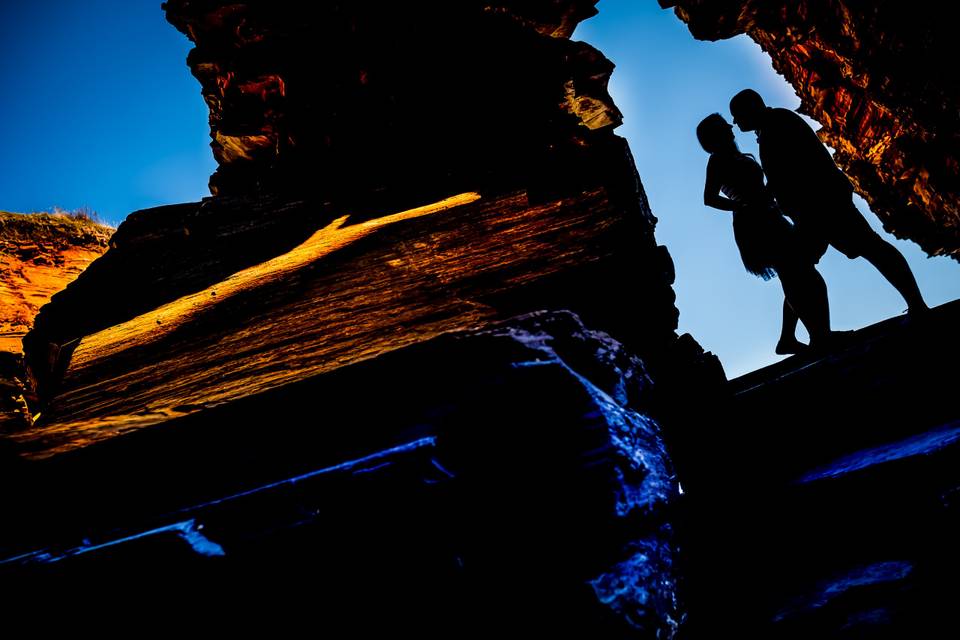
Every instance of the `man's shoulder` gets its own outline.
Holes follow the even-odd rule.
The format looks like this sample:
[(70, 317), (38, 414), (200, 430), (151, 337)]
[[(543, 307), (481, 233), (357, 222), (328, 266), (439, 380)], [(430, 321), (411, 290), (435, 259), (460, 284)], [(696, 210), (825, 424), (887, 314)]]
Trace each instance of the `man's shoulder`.
[(786, 108), (772, 107), (766, 114), (766, 118), (762, 125), (758, 138), (761, 149), (761, 155), (779, 152), (794, 154), (801, 150), (817, 149), (821, 148), (822, 144), (813, 128), (797, 113)]
[(783, 107), (769, 107), (770, 113), (785, 117), (793, 118), (797, 118), (801, 117), (794, 111)]
[(801, 116), (792, 110), (780, 107), (770, 107), (767, 116), (768, 123), (778, 127), (789, 128), (795, 128), (810, 129), (809, 125), (805, 122)]

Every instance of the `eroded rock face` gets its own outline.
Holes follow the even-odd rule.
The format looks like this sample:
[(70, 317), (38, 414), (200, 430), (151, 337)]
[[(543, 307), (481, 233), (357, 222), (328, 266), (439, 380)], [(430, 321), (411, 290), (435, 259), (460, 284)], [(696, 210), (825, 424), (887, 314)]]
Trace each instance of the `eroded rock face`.
[[(565, 164), (569, 180), (585, 167), (583, 152), (620, 123), (620, 114), (607, 93), (605, 84), (614, 66), (591, 46), (567, 39), (579, 21), (595, 13), (594, 1), (478, 2), (371, 3), (367, 2), (323, 3), (306, 11), (302, 4), (288, 0), (235, 2), (170, 0), (163, 4), (168, 20), (196, 44), (186, 59), (210, 108), (211, 146), (220, 166), (209, 182), (213, 195), (301, 189), (332, 198), (385, 191), (425, 195), (530, 183), (534, 176)], [(547, 176), (545, 187), (556, 187), (555, 176)]]
[[(655, 386), (642, 361), (605, 333), (589, 330), (569, 312), (535, 312), (472, 331), (451, 333), (319, 376), (179, 418), (171, 426), (44, 461), (16, 480), (23, 491), (0, 499), (9, 523), (0, 536), (0, 575), (21, 585), (18, 596), (31, 599), (30, 584), (44, 585), (44, 604), (84, 596), (73, 587), (96, 577), (107, 585), (123, 585), (122, 593), (107, 592), (114, 607), (131, 599), (178, 618), (190, 603), (248, 605), (250, 616), (276, 618), (278, 600), (288, 620), (305, 621), (321, 632), (372, 627), (458, 635), (508, 628), (536, 632), (574, 631), (594, 637), (673, 638), (683, 617), (670, 512), (680, 492), (660, 427), (649, 411)], [(143, 595), (171, 581), (178, 584), (154, 601)]]
[(804, 0), (794, 2), (757, 0), (660, 0), (661, 6), (672, 6), (697, 39), (716, 40), (746, 33), (770, 55), (775, 69), (793, 85), (801, 99), (800, 111), (821, 122), (820, 138), (836, 150), (835, 158), (884, 224), (884, 228), (898, 237), (914, 240), (930, 255), (960, 255), (960, 118), (960, 79), (954, 67), (954, 26), (934, 9), (921, 4), (890, 1)]
[[(53, 499), (62, 511), (21, 517), (23, 528), (6, 534), (7, 548), (36, 549), (66, 532), (90, 531), (105, 547), (81, 535), (77, 554), (114, 561), (146, 545), (146, 564), (169, 560), (191, 576), (214, 577), (229, 591), (284, 578), (296, 588), (307, 574), (368, 589), (367, 575), (378, 570), (393, 592), (406, 589), (420, 566), (427, 598), (439, 597), (441, 621), (516, 620), (531, 628), (567, 629), (566, 603), (573, 623), (613, 638), (643, 630), (647, 636), (670, 637), (682, 616), (676, 597), (668, 505), (677, 490), (662, 438), (649, 415), (716, 393), (725, 380), (718, 362), (689, 336), (678, 337), (671, 258), (653, 237), (655, 223), (626, 142), (612, 132), (620, 118), (605, 89), (612, 66), (596, 49), (567, 39), (578, 20), (594, 12), (593, 2), (429, 2), (417, 4), (242, 2), (172, 0), (164, 5), (168, 19), (197, 44), (187, 60), (203, 86), (219, 168), (211, 179), (212, 198), (133, 212), (116, 232), (109, 251), (42, 309), (24, 345), (42, 395), (42, 416), (32, 427), (2, 440), (24, 470), (10, 481), (39, 489), (26, 500), (26, 512)], [(313, 499), (294, 505), (274, 481), (306, 488), (297, 471), (325, 470)], [(96, 480), (78, 493), (63, 488), (71, 476)], [(171, 517), (183, 508), (196, 509), (206, 521)], [(466, 549), (467, 579), (457, 568), (457, 544)], [(415, 628), (435, 619), (411, 605)], [(216, 560), (200, 567), (196, 553)]]
[(35, 442), (22, 441), (25, 455), (46, 455), (174, 418), (214, 403), (229, 402), (454, 330), (476, 328), (514, 314), (541, 309), (570, 309), (681, 380), (701, 358), (712, 380), (723, 379), (718, 364), (700, 350), (675, 352), (677, 319), (671, 258), (652, 235), (655, 224), (629, 149), (613, 131), (620, 117), (605, 88), (613, 65), (593, 48), (567, 39), (577, 21), (594, 12), (592, 2), (369, 4), (362, 2), (327, 4), (312, 14), (289, 2), (171, 2), (165, 3), (166, 17), (196, 43), (188, 59), (211, 109), (211, 132), (220, 167), (211, 180), (213, 198), (135, 212), (117, 229), (111, 250), (42, 311), (26, 341), (29, 361), (45, 401), (47, 423)]
[(0, 351), (21, 352), (21, 339), (31, 327), (40, 307), (81, 273), (88, 264), (106, 251), (113, 229), (82, 218), (72, 218), (66, 215), (45, 213), (23, 214), (0, 211)]
[(116, 232), (111, 249), (42, 310), (24, 344), (46, 399), (44, 425), (16, 437), (25, 456), (47, 456), (277, 388), (455, 330), (477, 328), (519, 312), (545, 308), (571, 308), (627, 341), (635, 351), (655, 353), (676, 341), (668, 263), (644, 230), (645, 222), (623, 212), (602, 186), (578, 196), (531, 204), (523, 191), (485, 197), (470, 192), (419, 207), (373, 217), (344, 215), (311, 202), (217, 197), (203, 203), (173, 206), (134, 214)]
[(27, 401), (33, 399), (31, 385), (23, 362), (22, 339), (31, 327), (40, 307), (81, 273), (89, 263), (104, 253), (113, 229), (80, 217), (45, 213), (27, 214), (0, 212), (0, 432), (20, 430), (33, 423)]
[(688, 552), (690, 637), (797, 638), (886, 638), (935, 637), (952, 625), (959, 589), (954, 577), (960, 567), (960, 500), (960, 427), (952, 363), (960, 356), (960, 342), (954, 330), (960, 320), (960, 300), (936, 307), (922, 320), (898, 317), (858, 330), (846, 347), (824, 355), (796, 356), (730, 381), (731, 405), (724, 427), (703, 429), (693, 422), (679, 439), (689, 443), (694, 473), (680, 476), (691, 500), (690, 521), (676, 527)]

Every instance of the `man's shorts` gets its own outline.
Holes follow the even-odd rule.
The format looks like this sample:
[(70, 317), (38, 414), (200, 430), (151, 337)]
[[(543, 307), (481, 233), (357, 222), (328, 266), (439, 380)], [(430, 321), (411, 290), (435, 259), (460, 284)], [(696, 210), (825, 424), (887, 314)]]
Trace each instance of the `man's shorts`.
[(805, 251), (816, 263), (824, 254), (829, 244), (851, 259), (861, 256), (879, 237), (852, 201), (852, 192), (826, 194), (815, 202), (798, 206), (786, 213), (791, 214)]

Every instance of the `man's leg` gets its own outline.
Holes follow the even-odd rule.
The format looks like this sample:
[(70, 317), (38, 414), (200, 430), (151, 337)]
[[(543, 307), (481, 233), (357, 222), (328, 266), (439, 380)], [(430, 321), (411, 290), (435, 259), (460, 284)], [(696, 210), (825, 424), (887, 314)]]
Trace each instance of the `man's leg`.
[(830, 221), (831, 225), (829, 232), (831, 244), (850, 258), (861, 256), (868, 260), (894, 287), (906, 301), (910, 313), (920, 313), (928, 310), (915, 278), (906, 260), (899, 250), (872, 230), (864, 217), (855, 206), (851, 197), (845, 197), (836, 210), (835, 217)]
[(898, 249), (877, 235), (863, 247), (862, 256), (877, 268), (880, 272), (896, 289), (906, 301), (909, 313), (920, 313), (929, 309), (923, 298), (915, 278), (906, 260)]

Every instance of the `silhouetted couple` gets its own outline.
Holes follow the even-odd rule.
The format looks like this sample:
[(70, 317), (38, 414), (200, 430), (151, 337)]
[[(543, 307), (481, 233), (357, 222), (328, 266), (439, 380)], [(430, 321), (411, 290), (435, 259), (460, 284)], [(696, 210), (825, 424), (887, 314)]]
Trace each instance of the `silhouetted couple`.
[[(767, 107), (758, 93), (747, 88), (733, 97), (729, 109), (741, 131), (757, 131), (761, 165), (750, 155), (739, 152), (731, 125), (718, 113), (711, 114), (697, 126), (697, 137), (709, 156), (703, 202), (708, 206), (733, 212), (734, 235), (745, 268), (766, 280), (778, 275), (785, 295), (782, 331), (775, 351), (780, 354), (795, 353), (806, 347), (794, 337), (798, 316), (810, 333), (810, 347), (828, 348), (837, 342), (838, 333), (831, 331), (826, 284), (815, 267), (830, 244), (850, 259), (862, 256), (872, 263), (904, 298), (912, 315), (928, 310), (910, 268), (900, 252), (874, 232), (852, 201), (853, 187), (814, 132), (799, 115), (787, 109)], [(784, 213), (792, 218), (793, 224), (783, 217)]]

